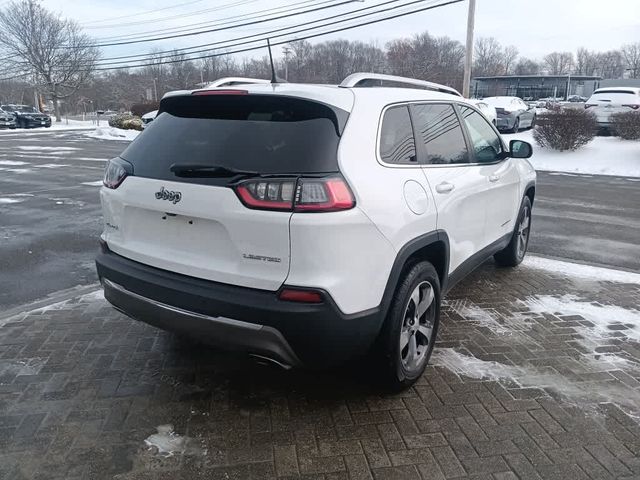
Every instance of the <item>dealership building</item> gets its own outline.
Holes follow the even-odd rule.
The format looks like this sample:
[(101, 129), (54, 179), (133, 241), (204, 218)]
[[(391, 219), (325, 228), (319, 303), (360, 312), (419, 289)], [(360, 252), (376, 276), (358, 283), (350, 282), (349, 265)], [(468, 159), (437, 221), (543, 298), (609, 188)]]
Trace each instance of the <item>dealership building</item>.
[(602, 78), (595, 76), (563, 75), (559, 76), (553, 75), (508, 75), (500, 76), (476, 77), (472, 79), (470, 94), (475, 98), (480, 98), (492, 96), (516, 96), (526, 100), (536, 100), (551, 97), (565, 98), (569, 95), (577, 95), (585, 97), (589, 97), (595, 89), (599, 88)]

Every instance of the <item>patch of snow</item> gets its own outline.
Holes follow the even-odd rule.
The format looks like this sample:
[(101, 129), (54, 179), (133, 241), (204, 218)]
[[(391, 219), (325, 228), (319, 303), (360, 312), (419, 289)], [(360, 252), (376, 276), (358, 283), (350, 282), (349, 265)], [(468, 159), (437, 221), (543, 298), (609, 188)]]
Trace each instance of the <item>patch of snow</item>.
[(529, 310), (535, 313), (554, 313), (564, 315), (578, 315), (591, 322), (593, 326), (585, 325), (583, 329), (579, 328), (576, 330), (586, 339), (605, 339), (623, 336), (629, 339), (640, 342), (640, 311), (635, 309), (628, 309), (614, 305), (604, 305), (597, 303), (583, 301), (574, 295), (566, 294), (561, 296), (541, 295), (531, 297), (523, 301)]
[(68, 119), (69, 120), (63, 119), (61, 122), (57, 123), (53, 117), (51, 127), (45, 127), (31, 128), (27, 130), (23, 129), (19, 129), (13, 130), (9, 129), (5, 130), (0, 130), (0, 135), (21, 135), (19, 136), (47, 133), (51, 133), (55, 134), (65, 130), (73, 130), (94, 129), (96, 126), (95, 122), (90, 120), (85, 121)]
[(146, 438), (144, 442), (150, 449), (154, 449), (159, 455), (167, 457), (177, 454), (193, 455), (206, 454), (206, 450), (197, 444), (195, 440), (189, 437), (180, 435), (174, 432), (173, 425), (168, 424), (156, 427), (157, 432)]
[(55, 152), (76, 151), (81, 149), (77, 147), (62, 147), (40, 146), (18, 146), (17, 149), (27, 151), (40, 151), (45, 152), (50, 151)]
[(106, 140), (133, 141), (141, 132), (134, 130), (126, 130), (110, 127), (98, 127), (92, 132), (84, 134), (91, 138)]
[(4, 160), (0, 160), (0, 165), (7, 166), (18, 166), (30, 164), (28, 162), (18, 161)]
[(83, 185), (92, 186), (101, 186), (103, 185), (103, 181), (101, 180), (97, 181), (89, 182), (84, 182), (80, 183)]
[(514, 384), (522, 388), (537, 388), (554, 391), (561, 395), (570, 402), (584, 406), (593, 406), (603, 403), (614, 403), (631, 415), (638, 416), (640, 412), (640, 392), (630, 387), (609, 382), (594, 382), (576, 383), (560, 374), (542, 372), (532, 366), (525, 367), (505, 365), (494, 361), (484, 361), (472, 356), (457, 351), (451, 348), (435, 349), (430, 361), (433, 365), (445, 368), (458, 375), (480, 380), (507, 381), (510, 385)]
[(23, 200), (12, 198), (0, 197), (0, 204), (8, 204), (19, 203), (23, 201)]
[(629, 177), (640, 177), (640, 141), (630, 141), (622, 140), (616, 137), (596, 137), (593, 141), (573, 152), (561, 152), (548, 148), (542, 148), (535, 143), (531, 131), (526, 131), (515, 134), (507, 134), (503, 135), (507, 142), (513, 139), (525, 140), (533, 145), (533, 156), (529, 160), (536, 170), (574, 173), (581, 174), (606, 175)]
[(631, 272), (568, 262), (540, 257), (532, 255), (528, 255), (523, 262), (524, 266), (535, 269), (548, 271), (554, 273), (586, 280), (615, 282), (616, 283), (640, 284), (640, 274)]
[(495, 310), (483, 308), (471, 302), (464, 300), (459, 300), (453, 301), (443, 300), (443, 306), (449, 308), (458, 314), (465, 320), (477, 326), (489, 329), (492, 333), (500, 335), (518, 335), (518, 332), (530, 330), (531, 326), (531, 321), (523, 316), (515, 314), (505, 317), (498, 314)]
[(34, 165), (35, 168), (50, 168), (48, 169), (55, 168), (68, 167), (71, 165), (65, 164), (54, 164), (48, 163), (50, 164), (46, 164)]
[(4, 168), (0, 168), (0, 171), (6, 171), (14, 173), (22, 174), (32, 172), (32, 170), (28, 168), (6, 168), (2, 167)]

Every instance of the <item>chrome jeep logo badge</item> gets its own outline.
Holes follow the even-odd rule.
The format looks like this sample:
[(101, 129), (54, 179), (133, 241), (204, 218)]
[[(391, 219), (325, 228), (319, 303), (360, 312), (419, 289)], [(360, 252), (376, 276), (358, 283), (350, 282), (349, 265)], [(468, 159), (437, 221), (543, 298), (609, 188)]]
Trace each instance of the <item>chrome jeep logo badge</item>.
[(155, 193), (156, 199), (161, 200), (166, 200), (170, 201), (175, 204), (181, 201), (182, 196), (181, 192), (177, 191), (172, 191), (166, 190), (163, 185), (159, 191)]

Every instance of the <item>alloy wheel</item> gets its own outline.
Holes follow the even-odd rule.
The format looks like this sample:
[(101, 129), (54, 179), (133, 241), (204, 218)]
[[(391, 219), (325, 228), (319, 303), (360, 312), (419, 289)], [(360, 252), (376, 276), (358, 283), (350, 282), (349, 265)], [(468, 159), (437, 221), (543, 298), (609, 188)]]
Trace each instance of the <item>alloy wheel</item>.
[(426, 359), (433, 340), (435, 318), (435, 295), (433, 287), (430, 282), (424, 281), (417, 285), (413, 291), (406, 305), (400, 335), (400, 353), (402, 364), (407, 371), (418, 371)]

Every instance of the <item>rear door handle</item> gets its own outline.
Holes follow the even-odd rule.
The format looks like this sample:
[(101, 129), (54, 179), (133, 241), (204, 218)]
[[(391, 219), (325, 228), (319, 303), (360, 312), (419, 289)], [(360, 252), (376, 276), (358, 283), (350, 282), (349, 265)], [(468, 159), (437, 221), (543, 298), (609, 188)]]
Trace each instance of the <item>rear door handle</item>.
[(456, 186), (448, 182), (442, 182), (436, 186), (436, 191), (439, 193), (443, 194), (451, 192), (455, 187)]
[(500, 176), (498, 175), (490, 175), (489, 177), (489, 181), (492, 182), (498, 182), (496, 181), (500, 180)]

